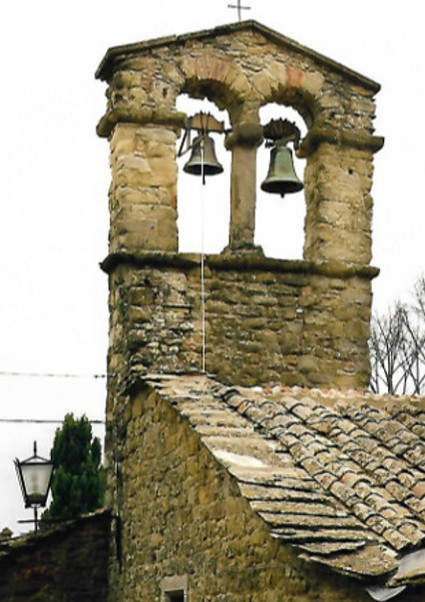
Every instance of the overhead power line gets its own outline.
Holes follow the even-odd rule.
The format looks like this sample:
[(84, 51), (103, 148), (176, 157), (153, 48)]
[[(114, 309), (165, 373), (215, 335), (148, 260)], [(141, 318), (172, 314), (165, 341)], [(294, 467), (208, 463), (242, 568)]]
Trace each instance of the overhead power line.
[[(64, 420), (48, 419), (26, 419), (4, 418), (0, 418), (0, 423), (23, 423), (23, 424), (27, 423), (36, 424), (62, 424)], [(92, 424), (105, 424), (105, 421), (96, 419), (92, 420), (88, 419), (88, 422)]]
[(88, 374), (68, 373), (49, 373), (29, 372), (7, 371), (0, 371), (0, 376), (23, 377), (50, 378), (84, 378), (103, 379), (107, 377), (107, 374), (97, 373)]

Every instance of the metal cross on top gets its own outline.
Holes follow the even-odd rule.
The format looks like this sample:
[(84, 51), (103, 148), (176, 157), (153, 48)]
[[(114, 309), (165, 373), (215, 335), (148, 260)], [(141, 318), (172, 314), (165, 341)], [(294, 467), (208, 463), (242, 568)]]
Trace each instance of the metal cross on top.
[(242, 15), (241, 11), (244, 10), (248, 10), (252, 8), (248, 6), (242, 6), (241, 4), (241, 0), (237, 0), (237, 4), (236, 5), (232, 4), (228, 4), (228, 8), (237, 9), (238, 11), (238, 15), (239, 23), (242, 19), (241, 15)]

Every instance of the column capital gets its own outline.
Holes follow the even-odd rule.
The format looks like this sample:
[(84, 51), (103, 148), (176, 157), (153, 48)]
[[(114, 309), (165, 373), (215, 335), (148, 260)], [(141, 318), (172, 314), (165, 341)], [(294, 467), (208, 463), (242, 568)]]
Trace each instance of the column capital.
[(263, 126), (258, 122), (243, 122), (236, 124), (230, 133), (226, 136), (225, 143), (226, 148), (229, 150), (233, 149), (236, 145), (254, 148), (260, 146), (263, 141)]

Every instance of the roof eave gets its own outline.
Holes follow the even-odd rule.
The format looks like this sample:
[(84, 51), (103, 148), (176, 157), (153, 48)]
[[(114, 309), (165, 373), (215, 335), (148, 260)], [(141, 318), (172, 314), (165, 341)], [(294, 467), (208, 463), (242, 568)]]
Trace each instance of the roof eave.
[(357, 84), (362, 86), (374, 93), (378, 92), (381, 86), (373, 80), (301, 44), (292, 39), (285, 36), (254, 20), (249, 20), (236, 23), (221, 25), (214, 28), (180, 35), (168, 36), (130, 44), (116, 46), (108, 49), (95, 74), (96, 78), (106, 81), (110, 78), (114, 64), (124, 55), (131, 54), (158, 47), (174, 44), (183, 45), (186, 41), (203, 39), (220, 35), (246, 30), (251, 30), (260, 32), (266, 37), (279, 45), (298, 51)]

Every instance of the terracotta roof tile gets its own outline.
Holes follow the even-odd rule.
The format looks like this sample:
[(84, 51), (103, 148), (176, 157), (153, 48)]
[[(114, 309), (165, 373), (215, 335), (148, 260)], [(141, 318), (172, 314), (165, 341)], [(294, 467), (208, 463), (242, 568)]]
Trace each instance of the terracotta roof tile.
[(225, 387), (208, 376), (184, 376), (168, 377), (153, 375), (147, 379), (189, 422), (213, 455), (237, 481), (242, 495), (249, 501), (253, 510), (268, 526), (272, 536), (298, 548), (303, 557), (350, 574), (387, 578), (398, 566), (397, 556), (425, 545), (425, 403), (423, 399), (397, 398), (353, 391), (291, 389), (284, 387), (246, 389)]

